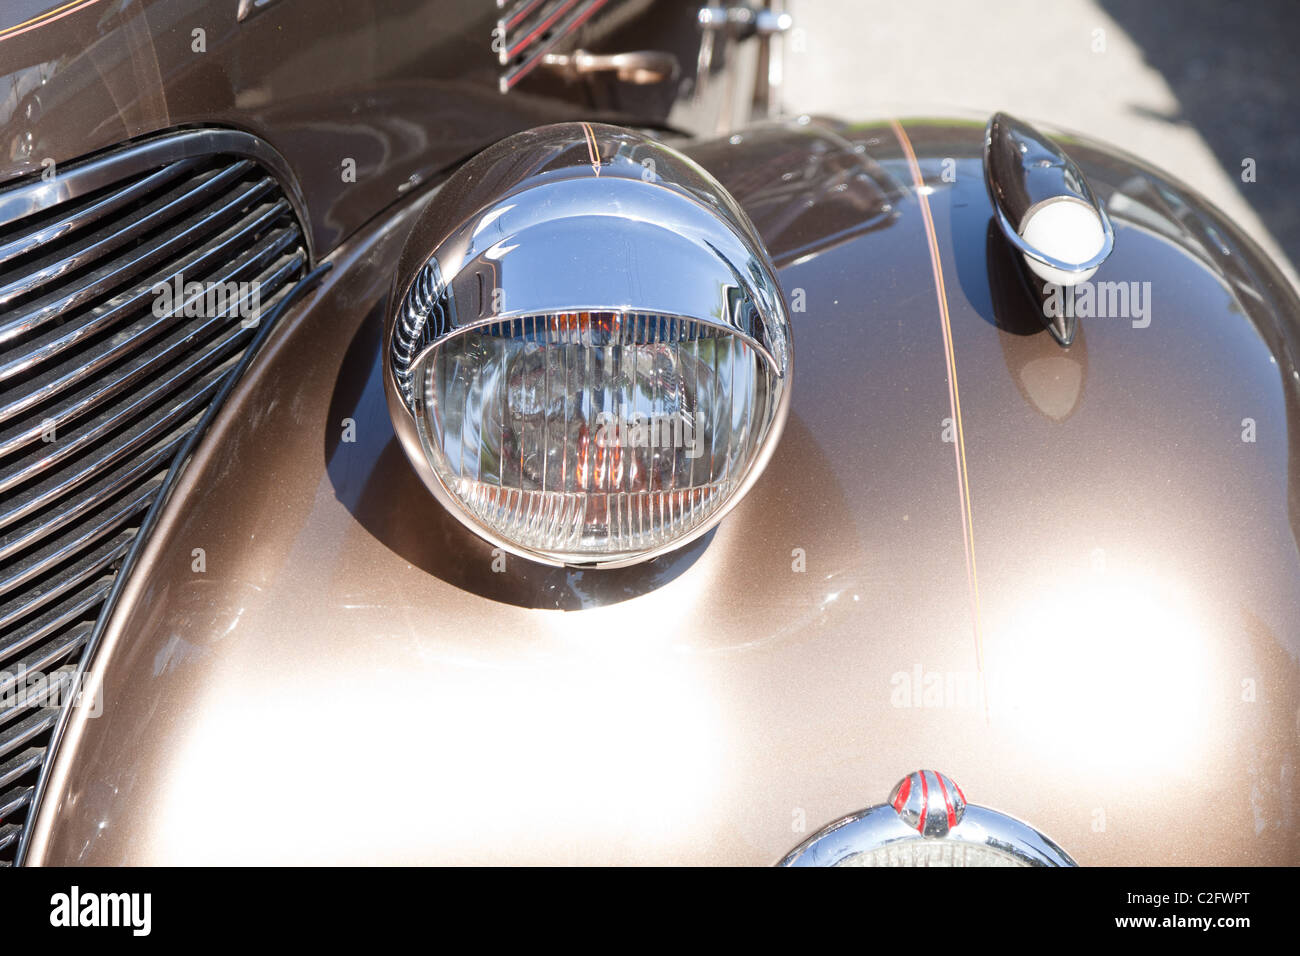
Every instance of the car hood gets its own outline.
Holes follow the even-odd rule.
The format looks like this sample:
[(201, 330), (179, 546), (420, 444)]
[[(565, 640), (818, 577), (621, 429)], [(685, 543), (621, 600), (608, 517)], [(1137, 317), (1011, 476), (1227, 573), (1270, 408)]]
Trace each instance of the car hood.
[(104, 692), (103, 716), (74, 721), (59, 751), (31, 844), (30, 862), (773, 863), (823, 823), (884, 798), (909, 770), (934, 766), (958, 781), (969, 800), (1029, 820), (1083, 863), (1285, 863), (1297, 858), (1297, 720), (1300, 715), (1300, 558), (1297, 547), (1296, 295), (1250, 241), (1187, 189), (1131, 158), (1073, 136), (1059, 138), (1111, 212), (1116, 248), (1094, 281), (1138, 284), (1126, 314), (1085, 317), (1069, 350), (1050, 338), (993, 223), (981, 165), (983, 125), (924, 119), (854, 125), (812, 120), (767, 126), (686, 149), (736, 196), (769, 247), (792, 315), (797, 357), (789, 422), (764, 476), (718, 530), (676, 554), (633, 568), (598, 573), (505, 561), (434, 504), (399, 450), (385, 407), (377, 348), (391, 272), (411, 215), (358, 234), (338, 251), (334, 273), (279, 329), (193, 460), (116, 612), (91, 670)]

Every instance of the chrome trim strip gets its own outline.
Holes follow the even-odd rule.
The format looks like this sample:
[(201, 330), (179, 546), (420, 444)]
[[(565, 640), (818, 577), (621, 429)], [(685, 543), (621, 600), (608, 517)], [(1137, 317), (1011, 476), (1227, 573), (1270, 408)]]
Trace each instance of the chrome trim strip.
[[(118, 331), (113, 337), (66, 360), (63, 367), (49, 370), (23, 384), (29, 390), (20, 399), (0, 408), (0, 422), (10, 419), (36, 405), (44, 403), (76, 386), (107, 365), (137, 351), (185, 319), (185, 310), (196, 299), (192, 297), (173, 304), (171, 311), (157, 317), (150, 308), (133, 324)], [(257, 282), (260, 295), (271, 295), (288, 278), (283, 267), (267, 276), (267, 264), (299, 239), (296, 228), (285, 228), (269, 234), (259, 245), (248, 247), (220, 274), (203, 276), (200, 282), (220, 284), (247, 280)], [(303, 258), (295, 256), (292, 262), (301, 267)], [(242, 296), (234, 305), (241, 305), (246, 299)]]
[(31, 181), (19, 186), (5, 186), (0, 198), (0, 226), (125, 180), (153, 167), (162, 167), (180, 160), (223, 154), (251, 159), (274, 174), (305, 230), (303, 237), (313, 263), (316, 257), (305, 225), (310, 223), (305, 198), (286, 160), (264, 141), (238, 130), (212, 128), (169, 133), (115, 146), (96, 157), (67, 164), (51, 181), (45, 181), (37, 174), (29, 174)]
[[(0, 344), (56, 319), (66, 312), (131, 280), (145, 270), (168, 260), (185, 247), (200, 240), (208, 230), (224, 224), (239, 214), (241, 209), (273, 189), (273, 180), (267, 178), (248, 185), (194, 222), (181, 222), (169, 229), (161, 241), (129, 251), (123, 256), (108, 262), (86, 277), (71, 291), (59, 290), (33, 303), (31, 309), (20, 314), (17, 319), (0, 326)], [(282, 199), (274, 203), (268, 216), (289, 208), (287, 202)]]
[(73, 535), (58, 539), (45, 549), (32, 556), (10, 576), (0, 581), (0, 594), (6, 593), (74, 556), (118, 527), (136, 513), (148, 506), (152, 489), (146, 486), (142, 493), (138, 491), (109, 515), (94, 523), (74, 529)]
[[(233, 184), (254, 167), (249, 161), (243, 160), (222, 169), (210, 171), (200, 175), (198, 182), (179, 184), (147, 206), (113, 224), (114, 230), (83, 247), (32, 271), (24, 271), (20, 278), (0, 287), (0, 307), (22, 296), (32, 294), (41, 287), (75, 270), (83, 268), (126, 245), (150, 230), (183, 219), (188, 211)], [(270, 186), (269, 176), (265, 181)]]
[[(77, 561), (85, 563), (74, 569), (67, 569), (57, 585), (34, 596), (23, 595), (5, 605), (0, 605), (0, 629), (5, 628), (64, 594), (76, 590), (105, 569), (125, 553), (129, 545), (129, 536), (126, 540), (111, 541), (82, 555)], [(0, 726), (8, 717), (7, 712), (0, 712)]]
[(41, 734), (52, 726), (58, 716), (55, 711), (43, 709), (0, 731), (0, 756), (5, 756)]
[(198, 167), (201, 159), (179, 160), (88, 205), (72, 211), (66, 216), (31, 233), (0, 246), (0, 264), (40, 247), (70, 232), (88, 225), (107, 216), (113, 212)]
[[(90, 317), (80, 325), (70, 321), (57, 327), (49, 333), (46, 341), (34, 348), (28, 348), (32, 343), (12, 349), (13, 357), (7, 362), (0, 362), (0, 383), (67, 350), (86, 337), (105, 330), (122, 318), (132, 316), (153, 294), (153, 288), (159, 283), (170, 285), (179, 277), (196, 274), (205, 275), (213, 262), (227, 262), (231, 247), (242, 247), (249, 235), (258, 231), (279, 214), (273, 205), (251, 210), (245, 217), (179, 260), (163, 275), (149, 278), (114, 297), (114, 304), (92, 311)], [(295, 238), (301, 238), (298, 229), (292, 224), (282, 228)]]

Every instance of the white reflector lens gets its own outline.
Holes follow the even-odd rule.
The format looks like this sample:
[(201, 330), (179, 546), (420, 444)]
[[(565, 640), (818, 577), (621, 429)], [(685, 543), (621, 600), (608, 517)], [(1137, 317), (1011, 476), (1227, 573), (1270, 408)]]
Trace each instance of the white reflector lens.
[(441, 484), (486, 531), (524, 550), (567, 563), (612, 562), (666, 547), (708, 522), (729, 499), (756, 461), (776, 416), (781, 383), (766, 355), (740, 334), (695, 320), (643, 313), (578, 312), (509, 318), (464, 330), (437, 344), (415, 370), (413, 383), (422, 442)]

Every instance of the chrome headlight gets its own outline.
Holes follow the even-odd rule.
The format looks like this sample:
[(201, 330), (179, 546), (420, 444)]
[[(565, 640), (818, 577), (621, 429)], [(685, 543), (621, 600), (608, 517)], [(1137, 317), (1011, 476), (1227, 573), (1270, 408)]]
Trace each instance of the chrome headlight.
[(987, 808), (968, 804), (961, 789), (946, 775), (925, 769), (908, 775), (895, 786), (887, 803), (854, 813), (823, 828), (782, 859), (781, 866), (926, 866), (959, 867), (1012, 866), (1076, 866), (1072, 858), (1048, 837), (1021, 821)]
[(680, 546), (712, 528), (757, 478), (780, 432), (788, 405), (791, 347), (788, 320), (772, 269), (746, 217), (720, 185), (683, 155), (642, 135), (603, 125), (565, 124), (521, 133), (494, 146), (465, 166), (438, 192), (406, 245), (385, 340), (386, 384), (391, 411), (405, 450), (435, 496), (473, 531), (516, 553), (551, 564), (626, 565)]

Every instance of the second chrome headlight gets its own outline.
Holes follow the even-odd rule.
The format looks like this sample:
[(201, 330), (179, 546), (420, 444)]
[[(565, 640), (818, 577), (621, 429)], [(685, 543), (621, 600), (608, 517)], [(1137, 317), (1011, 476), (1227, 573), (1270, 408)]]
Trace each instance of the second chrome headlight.
[(643, 560), (686, 543), (711, 528), (757, 478), (779, 434), (788, 405), (791, 350), (789, 323), (771, 267), (744, 213), (707, 173), (667, 146), (630, 131), (590, 124), (566, 124), (518, 134), (478, 156), (441, 189), (408, 242), (385, 347), (389, 401), (403, 446), (434, 494), (474, 531), (509, 550), (546, 563), (613, 566)]

